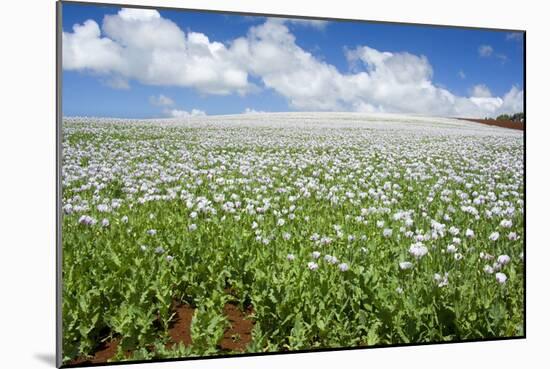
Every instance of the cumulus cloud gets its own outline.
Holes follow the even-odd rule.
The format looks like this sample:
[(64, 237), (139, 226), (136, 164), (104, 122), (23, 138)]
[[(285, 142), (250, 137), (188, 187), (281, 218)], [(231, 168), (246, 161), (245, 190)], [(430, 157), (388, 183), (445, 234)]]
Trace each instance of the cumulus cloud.
[(100, 27), (94, 20), (88, 20), (81, 24), (74, 24), (72, 33), (63, 32), (62, 36), (63, 48), (63, 68), (69, 70), (75, 70), (86, 69), (100, 73), (108, 73), (113, 70), (120, 70), (124, 68), (125, 61), (122, 55), (122, 47), (114, 41), (105, 37), (101, 37)]
[(95, 21), (89, 20), (80, 25), (74, 25), (72, 33), (63, 31), (63, 67), (68, 70), (87, 70), (106, 75), (117, 75), (124, 79), (134, 79), (146, 85), (169, 85), (194, 88), (203, 93), (224, 95), (233, 92), (244, 94), (254, 87), (248, 82), (246, 69), (234, 61), (226, 47), (221, 42), (211, 42), (205, 34), (192, 32), (186, 33), (170, 20), (161, 17), (157, 10), (123, 9), (116, 14), (104, 16), (101, 30)]
[(503, 104), (499, 108), (499, 114), (507, 113), (522, 112), (524, 108), (523, 104), (524, 98), (524, 91), (515, 86), (513, 86), (503, 97)]
[(170, 98), (162, 94), (158, 95), (160, 96), (150, 96), (149, 101), (152, 105), (157, 106), (172, 106), (175, 102)]
[[(248, 67), (249, 72), (261, 79), (265, 87), (273, 89), (289, 100), (290, 105), (298, 109), (336, 110), (340, 108), (338, 96), (341, 92), (338, 85), (333, 84), (340, 75), (337, 69), (333, 66), (317, 60), (314, 56), (297, 46), (294, 37), (285, 24), (277, 20), (269, 19), (263, 24), (251, 28), (246, 36), (234, 40), (231, 45), (231, 49), (236, 59)], [(322, 95), (321, 91), (325, 92), (330, 98)]]
[(478, 85), (473, 86), (470, 92), (471, 96), (474, 97), (492, 97), (492, 94), (490, 90), (486, 85), (482, 84), (478, 84)]
[(480, 117), (489, 116), (494, 117), (501, 114), (507, 114), (519, 112), (523, 112), (523, 108), (524, 92), (515, 86), (514, 86), (502, 97), (494, 97), (486, 86), (482, 85), (478, 85), (473, 88), (472, 96), (469, 99), (477, 106), (478, 111), (471, 115)]
[[(348, 61), (356, 66), (353, 73), (342, 73), (332, 65), (318, 59), (297, 45), (294, 36), (284, 24), (267, 19), (265, 23), (251, 28), (246, 37), (239, 38), (232, 43), (231, 48), (238, 58), (249, 66), (250, 73), (259, 77), (266, 87), (273, 89), (286, 98), (292, 107), (299, 110), (346, 110), (372, 112), (396, 112), (451, 116), (477, 117), (494, 114), (510, 107), (511, 104), (504, 105), (502, 98), (492, 98), (486, 101), (477, 100), (473, 97), (456, 96), (444, 88), (436, 86), (433, 82), (433, 69), (426, 57), (403, 52), (397, 53), (382, 51), (366, 46), (360, 46), (345, 51)], [(517, 93), (509, 98), (519, 98)]]
[(488, 57), (492, 55), (493, 51), (493, 50), (492, 46), (488, 45), (480, 45), (478, 49), (478, 52), (479, 56), (484, 57)]
[(171, 109), (166, 111), (167, 115), (171, 117), (178, 118), (185, 118), (201, 116), (206, 116), (206, 114), (204, 111), (196, 109), (192, 109), (191, 112), (190, 112), (183, 110), (175, 109)]
[(132, 21), (139, 21), (155, 19), (161, 18), (159, 12), (155, 10), (145, 9), (123, 8), (118, 14), (121, 19)]
[[(104, 16), (101, 29), (93, 19), (73, 27), (73, 32), (63, 33), (63, 67), (68, 70), (89, 71), (114, 80), (126, 81), (135, 80), (148, 85), (171, 85), (193, 88), (203, 94), (245, 94), (260, 88), (273, 90), (285, 98), (290, 106), (297, 110), (334, 111), (395, 112), (448, 116), (481, 117), (506, 112), (522, 111), (523, 91), (513, 87), (504, 97), (494, 97), (478, 88), (468, 97), (458, 96), (433, 82), (433, 69), (427, 57), (404, 52), (393, 52), (378, 50), (363, 44), (343, 51), (352, 68), (346, 73), (301, 48), (288, 27), (289, 21), (281, 18), (268, 18), (264, 23), (251, 27), (246, 35), (229, 41), (225, 44), (211, 40), (205, 34), (191, 31), (185, 32), (177, 25), (153, 10), (122, 9), (118, 14)], [(201, 111), (170, 109), (165, 114), (181, 117), (199, 115)], [(481, 45), (480, 55), (489, 56), (494, 52), (490, 45)], [(252, 78), (260, 81), (261, 87), (250, 82)]]

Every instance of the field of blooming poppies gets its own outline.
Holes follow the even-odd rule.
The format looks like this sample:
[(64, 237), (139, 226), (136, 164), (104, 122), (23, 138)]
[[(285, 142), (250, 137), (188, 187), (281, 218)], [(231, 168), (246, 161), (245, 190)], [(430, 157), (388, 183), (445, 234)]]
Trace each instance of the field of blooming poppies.
[[(449, 119), (337, 113), (280, 113), (191, 118), (184, 120), (133, 120), (64, 118), (62, 132), (63, 362), (92, 357), (103, 345), (117, 343), (110, 361), (324, 348), (467, 340), (523, 335), (524, 315), (524, 152), (523, 132)], [(219, 343), (232, 324), (224, 309), (230, 301), (252, 322), (249, 342), (239, 350), (224, 349)], [(179, 305), (193, 312), (188, 331), (190, 342), (178, 342), (172, 335)], [(243, 338), (233, 333), (231, 340), (238, 341)]]

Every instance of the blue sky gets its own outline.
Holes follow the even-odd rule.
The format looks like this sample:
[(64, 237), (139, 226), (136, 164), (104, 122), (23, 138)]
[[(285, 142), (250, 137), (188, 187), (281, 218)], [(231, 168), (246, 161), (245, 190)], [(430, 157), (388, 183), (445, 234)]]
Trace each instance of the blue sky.
[[(364, 22), (332, 21), (321, 23), (274, 21), (261, 17), (172, 10), (161, 10), (154, 13), (121, 13), (120, 7), (63, 3), (63, 78), (62, 91), (63, 113), (67, 116), (81, 115), (138, 118), (175, 116), (196, 111), (210, 115), (241, 113), (247, 109), (269, 112), (273, 111), (326, 110), (402, 112), (434, 115), (489, 116), (523, 109), (523, 38), (521, 34), (499, 31)], [(191, 33), (207, 36), (208, 40), (200, 46), (192, 45)], [(233, 44), (239, 37), (247, 46), (247, 52), (237, 51)], [(146, 29), (146, 35), (152, 34), (152, 42), (139, 37), (141, 29)], [(226, 71), (233, 71), (238, 78), (222, 77)], [(318, 83), (308, 91), (307, 83), (314, 78)], [(201, 74), (197, 79), (186, 74)], [(267, 47), (277, 53), (268, 55)], [(154, 44), (167, 39), (166, 45)], [(221, 51), (215, 43), (224, 44)]]

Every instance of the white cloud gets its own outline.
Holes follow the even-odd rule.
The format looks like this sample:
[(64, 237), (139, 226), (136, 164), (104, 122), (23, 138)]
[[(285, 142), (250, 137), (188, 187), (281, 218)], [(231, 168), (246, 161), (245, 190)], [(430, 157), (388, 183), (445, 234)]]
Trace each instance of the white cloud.
[(492, 46), (488, 45), (482, 45), (478, 47), (478, 52), (481, 57), (488, 57), (492, 55), (493, 51), (493, 50)]
[(265, 111), (257, 110), (256, 110), (252, 108), (247, 107), (243, 112), (243, 114), (258, 114), (265, 113)]
[[(150, 85), (171, 85), (193, 88), (204, 94), (244, 94), (259, 88), (249, 81), (249, 76), (259, 79), (264, 88), (271, 89), (287, 99), (290, 106), (297, 110), (333, 110), (409, 113), (447, 116), (482, 117), (502, 112), (522, 112), (523, 92), (514, 87), (504, 97), (480, 96), (479, 91), (468, 97), (457, 96), (433, 82), (433, 68), (425, 56), (402, 52), (395, 53), (378, 50), (365, 45), (345, 50), (349, 63), (355, 67), (348, 73), (341, 72), (333, 65), (319, 59), (296, 44), (295, 36), (290, 32), (285, 19), (269, 18), (262, 24), (251, 27), (246, 35), (224, 44), (209, 39), (204, 33), (185, 32), (177, 25), (154, 11), (136, 12), (123, 9), (118, 14), (105, 16), (101, 31), (96, 22), (90, 20), (73, 28), (73, 32), (63, 34), (63, 68), (70, 70), (87, 70), (113, 80), (127, 81), (134, 80)], [(173, 109), (164, 112), (171, 116), (187, 116), (201, 114), (199, 110), (188, 111)], [(480, 55), (490, 55), (494, 52), (490, 45), (481, 45)]]
[(459, 70), (458, 75), (461, 79), (466, 79), (466, 75), (464, 71), (463, 70)]
[(494, 55), (497, 59), (498, 59), (504, 64), (508, 59), (507, 55), (500, 53), (496, 53), (492, 46), (488, 45), (483, 45), (479, 46), (478, 51), (479, 56), (484, 58), (488, 58)]
[(367, 46), (361, 46), (346, 51), (347, 60), (357, 66), (353, 73), (341, 73), (332, 65), (318, 59), (295, 44), (295, 38), (284, 24), (268, 20), (263, 24), (251, 28), (246, 38), (239, 38), (232, 43), (231, 49), (249, 68), (250, 73), (259, 77), (266, 87), (273, 89), (286, 98), (292, 107), (299, 110), (347, 110), (377, 112), (399, 112), (451, 116), (484, 116), (502, 109), (503, 100), (499, 98), (487, 101), (482, 101), (466, 97), (456, 96), (446, 89), (435, 85), (432, 80), (433, 70), (426, 57), (403, 52), (397, 53), (376, 50)]
[(200, 116), (206, 116), (206, 112), (198, 109), (192, 109), (190, 112), (185, 110), (174, 108), (170, 108), (174, 106), (174, 101), (169, 97), (162, 94), (157, 95), (159, 96), (150, 96), (149, 99), (150, 104), (156, 106), (164, 108), (163, 113), (164, 115), (175, 118), (186, 118)]
[(99, 73), (107, 73), (113, 70), (124, 68), (125, 61), (122, 55), (122, 47), (118, 44), (109, 38), (101, 37), (99, 25), (94, 20), (88, 20), (81, 24), (74, 24), (72, 33), (63, 32), (62, 36), (63, 46), (63, 68), (69, 70), (87, 69)]
[(114, 89), (125, 90), (131, 89), (128, 80), (118, 75), (114, 75), (116, 76), (112, 76), (106, 80), (103, 81), (106, 85)]
[[(282, 22), (268, 19), (264, 24), (250, 28), (247, 36), (234, 40), (231, 45), (231, 50), (237, 60), (246, 65), (250, 73), (260, 78), (265, 86), (273, 89), (288, 99), (292, 106), (299, 109), (338, 110), (337, 96), (340, 92), (333, 82), (341, 75), (334, 66), (319, 61), (313, 56), (296, 45), (294, 37)], [(328, 98), (319, 92), (323, 91), (333, 97)]]
[(157, 95), (159, 96), (150, 96), (149, 101), (152, 105), (164, 108), (163, 113), (167, 116), (175, 118), (186, 118), (200, 116), (205, 116), (207, 112), (197, 109), (192, 109), (190, 112), (185, 110), (174, 108), (169, 108), (174, 105), (174, 101), (169, 97), (162, 94)]
[(499, 109), (501, 114), (506, 113), (510, 113), (523, 112), (524, 91), (514, 86), (503, 96), (503, 104)]
[(478, 85), (473, 86), (470, 92), (471, 96), (474, 97), (492, 97), (492, 94), (490, 90), (486, 85), (482, 84), (478, 84)]
[(172, 106), (175, 102), (170, 98), (162, 94), (158, 95), (160, 96), (150, 96), (149, 101), (152, 105), (159, 106)]
[[(476, 111), (472, 111), (472, 116), (483, 117), (489, 116), (490, 117), (495, 117), (501, 114), (510, 114), (519, 112), (523, 112), (523, 108), (524, 92), (515, 86), (514, 86), (502, 97), (493, 97), (487, 87), (479, 84), (478, 86), (474, 86), (473, 96), (468, 99), (477, 106), (478, 110)], [(478, 90), (474, 87), (479, 87)]]
[(508, 59), (507, 55), (498, 53), (499, 54), (495, 54), (495, 57), (499, 59), (504, 65), (505, 61), (506, 63)]
[(160, 19), (160, 15), (159, 11), (148, 9), (123, 8), (118, 14), (122, 19), (132, 21), (143, 21), (143, 20), (147, 21), (153, 19)]
[(484, 115), (492, 116), (496, 114), (496, 113), (503, 104), (503, 100), (499, 97), (470, 97), (470, 101), (475, 104), (480, 112), (482, 111), (487, 113)]
[(176, 118), (185, 118), (201, 116), (206, 116), (206, 114), (204, 111), (196, 109), (192, 109), (191, 112), (189, 112), (184, 110), (174, 109), (170, 109), (172, 110), (167, 110), (165, 113), (170, 116)]
[(523, 34), (519, 32), (512, 32), (506, 34), (506, 40), (521, 41), (523, 41)]
[(228, 94), (234, 92), (243, 94), (253, 89), (247, 78), (247, 71), (229, 55), (229, 51), (222, 43), (210, 41), (205, 34), (191, 32), (187, 35), (174, 22), (161, 17), (159, 13), (153, 10), (123, 9), (116, 14), (104, 16), (102, 30), (105, 37), (102, 37), (98, 24), (92, 20), (88, 20), (82, 25), (75, 25), (72, 33), (63, 32), (63, 68), (70, 70), (87, 70), (106, 75), (117, 75), (124, 79), (134, 79), (144, 84), (153, 85), (169, 85), (195, 88), (202, 93), (217, 94)]
[(294, 19), (290, 18), (286, 19), (282, 18), (272, 18), (273, 20), (277, 19), (281, 19), (285, 22), (288, 23), (302, 26), (309, 27), (320, 30), (324, 29), (328, 25), (329, 21), (310, 19)]

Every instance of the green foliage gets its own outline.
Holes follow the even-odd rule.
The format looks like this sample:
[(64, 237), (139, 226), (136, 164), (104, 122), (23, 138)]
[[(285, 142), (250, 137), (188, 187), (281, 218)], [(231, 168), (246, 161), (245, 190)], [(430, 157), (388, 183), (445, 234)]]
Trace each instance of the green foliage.
[[(242, 308), (253, 305), (255, 323), (247, 352), (254, 352), (429, 342), (523, 335), (523, 263), (520, 257), (523, 235), (522, 140), (507, 141), (500, 137), (464, 138), (465, 146), (456, 151), (457, 139), (454, 135), (390, 138), (389, 146), (373, 149), (379, 137), (366, 145), (370, 132), (347, 147), (340, 140), (355, 140), (355, 131), (334, 133), (338, 139), (320, 137), (313, 148), (301, 143), (318, 134), (308, 131), (298, 134), (294, 145), (261, 144), (271, 136), (286, 134), (274, 129), (257, 130), (257, 142), (242, 144), (251, 132), (227, 129), (227, 142), (217, 138), (218, 130), (166, 127), (166, 132), (140, 125), (99, 126), (94, 129), (66, 124), (64, 165), (73, 172), (64, 186), (64, 203), (86, 201), (90, 209), (63, 215), (63, 344), (65, 361), (92, 354), (102, 340), (116, 337), (120, 343), (116, 361), (221, 354), (219, 343), (228, 323), (222, 309), (229, 299), (236, 299)], [(407, 226), (412, 233), (431, 233), (431, 220), (452, 214), (452, 222), (460, 231), (462, 260), (457, 260), (445, 249), (455, 241), (450, 233), (424, 242), (430, 252), (418, 261), (407, 252), (414, 240), (403, 235), (403, 221), (391, 218), (400, 209), (412, 209), (413, 225)], [(196, 307), (191, 326), (192, 346), (166, 346), (174, 302), (184, 301)], [(502, 285), (482, 269), (493, 262), (480, 259), (480, 252), (511, 255), (511, 262), (503, 268), (509, 280)], [(509, 240), (497, 217), (483, 217), (500, 199), (517, 210), (509, 217), (519, 239)], [(482, 219), (461, 210), (461, 193), (494, 193), (496, 200), (478, 205)], [(333, 204), (325, 199), (329, 192), (344, 198), (347, 191), (368, 193), (371, 189), (399, 202), (385, 204), (383, 199), (367, 195)], [(198, 212), (195, 201), (202, 196), (209, 198), (216, 213)], [(270, 208), (264, 212), (244, 212), (247, 200), (258, 201), (254, 209), (264, 206), (263, 199), (270, 199)], [(236, 214), (222, 208), (233, 193), (242, 203)], [(98, 205), (122, 198), (121, 205), (108, 212), (99, 211)], [(440, 287), (434, 280), (434, 273), (449, 273), (448, 284)], [(317, 270), (307, 269), (314, 250), (321, 251)], [(103, 186), (80, 189), (92, 175)], [(332, 240), (323, 245), (311, 239), (315, 232)], [(88, 226), (78, 221), (85, 213), (98, 221)], [(386, 238), (376, 222), (381, 221), (394, 233)], [(371, 208), (391, 207), (391, 213), (363, 212)], [(159, 168), (174, 168), (179, 175), (161, 175)], [(488, 236), (497, 228), (502, 235), (496, 242), (489, 241)], [(413, 269), (400, 270), (399, 261), (412, 261)], [(336, 265), (324, 259), (327, 254), (339, 257)], [(297, 187), (301, 190), (289, 194), (277, 189)], [(212, 197), (222, 192), (226, 199), (218, 204)], [(464, 238), (465, 229), (473, 229), (475, 238)], [(268, 165), (259, 161), (272, 156), (279, 158)], [(146, 196), (160, 196), (155, 201), (139, 201)], [(340, 271), (339, 262), (349, 264), (349, 270)], [(246, 174), (249, 167), (257, 168), (253, 175)], [(109, 226), (101, 226), (102, 218), (108, 218)], [(141, 188), (142, 179), (151, 186)], [(215, 184), (223, 176), (224, 185)]]
[(516, 113), (511, 115), (507, 114), (502, 114), (496, 117), (498, 118), (495, 119), (500, 120), (507, 121), (520, 122), (524, 122), (524, 113)]

